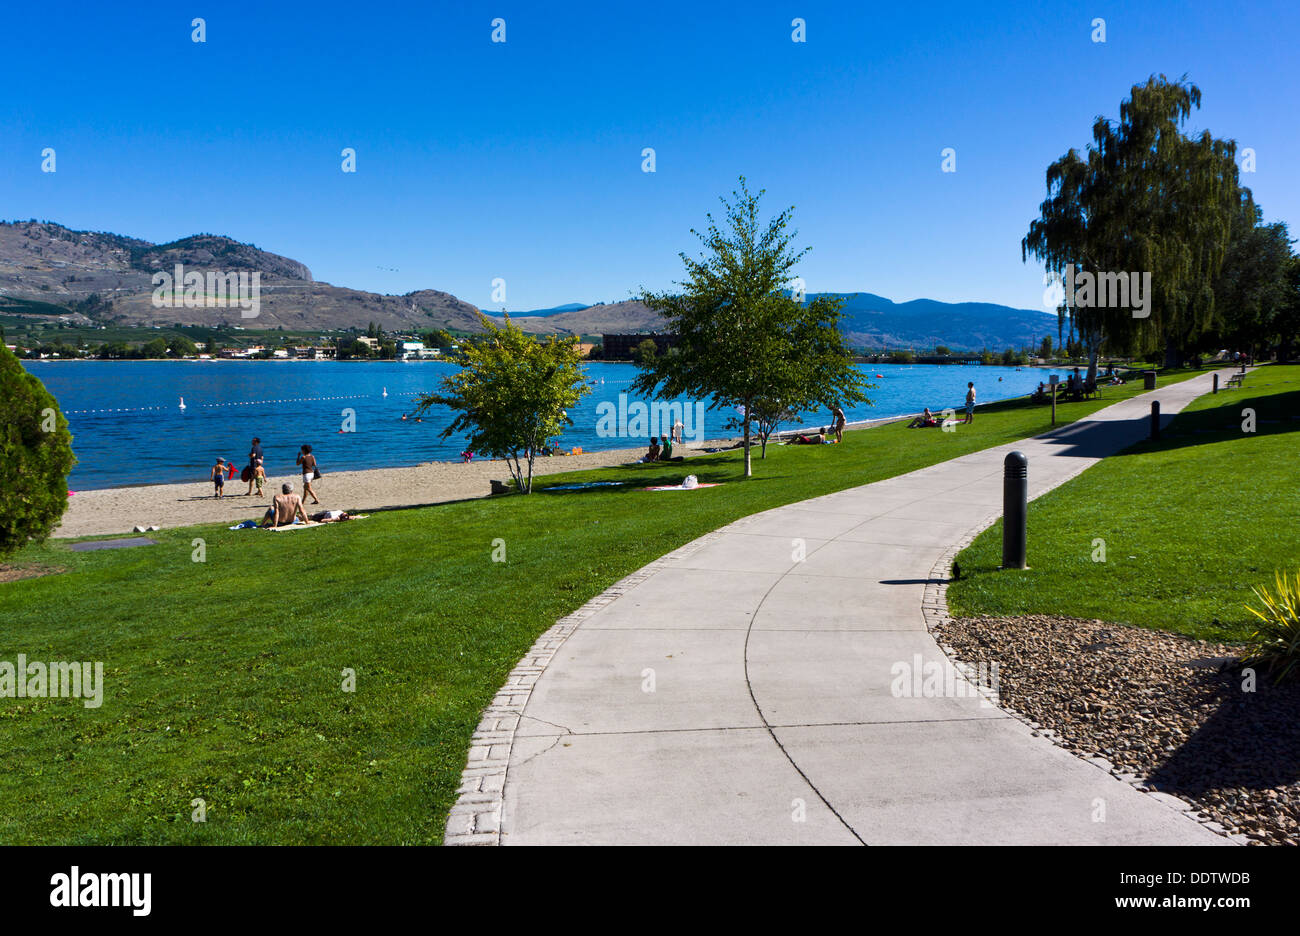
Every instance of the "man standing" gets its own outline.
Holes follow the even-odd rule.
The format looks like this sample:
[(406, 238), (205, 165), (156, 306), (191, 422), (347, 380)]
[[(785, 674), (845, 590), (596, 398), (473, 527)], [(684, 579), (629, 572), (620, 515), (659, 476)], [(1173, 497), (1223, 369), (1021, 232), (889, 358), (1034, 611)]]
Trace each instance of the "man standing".
[(247, 471), (249, 486), (245, 496), (251, 496), (253, 493), (255, 481), (254, 477), (256, 473), (257, 465), (263, 462), (263, 452), (260, 443), (260, 438), (254, 437), (250, 443), (249, 462)]
[(976, 391), (972, 382), (968, 382), (968, 388), (965, 400), (965, 409), (966, 415), (963, 424), (969, 424), (973, 422), (973, 417), (976, 401)]

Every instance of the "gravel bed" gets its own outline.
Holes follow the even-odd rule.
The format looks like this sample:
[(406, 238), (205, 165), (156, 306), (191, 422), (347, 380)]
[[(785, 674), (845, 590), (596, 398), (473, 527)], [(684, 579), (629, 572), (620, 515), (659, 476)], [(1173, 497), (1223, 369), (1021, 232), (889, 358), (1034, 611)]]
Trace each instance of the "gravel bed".
[(1253, 692), (1244, 691), (1238, 646), (1194, 640), (1174, 634), (1104, 622), (1038, 615), (1020, 617), (953, 619), (935, 631), (936, 639), (952, 648), (958, 661), (975, 664), (997, 662), (1001, 705), (1056, 734), (1055, 742), (1082, 756), (1102, 756), (1122, 773), (1137, 775), (1142, 789), (1165, 791), (1190, 803), (1201, 818), (1213, 820), (1256, 843), (1300, 845), (1300, 679), (1277, 685), (1260, 672)]

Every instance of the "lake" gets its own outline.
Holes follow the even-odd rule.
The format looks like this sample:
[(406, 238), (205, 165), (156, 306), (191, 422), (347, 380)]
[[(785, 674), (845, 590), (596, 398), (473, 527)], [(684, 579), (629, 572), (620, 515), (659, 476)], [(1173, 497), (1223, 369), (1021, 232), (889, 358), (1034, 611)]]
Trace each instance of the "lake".
[[(420, 423), (402, 419), (419, 393), (436, 389), (442, 377), (455, 371), (455, 365), (440, 362), (23, 361), (57, 398), (71, 426), (78, 463), (69, 480), (71, 490), (203, 480), (217, 457), (225, 457), (243, 468), (252, 436), (262, 438), (268, 476), (292, 475), (299, 445), (312, 443), (323, 472), (409, 465), (438, 460), (458, 460), (466, 439), (440, 437), (451, 417), (446, 409), (430, 410)], [(967, 380), (974, 380), (981, 403), (1029, 394), (1050, 373), (1046, 369), (960, 365), (879, 365), (860, 365), (876, 388), (868, 392), (875, 406), (846, 409), (849, 422), (915, 413), (923, 407), (962, 409)], [(632, 365), (595, 363), (583, 366), (594, 388), (569, 414), (574, 423), (557, 441), (566, 449), (577, 445), (588, 451), (645, 445), (647, 434), (637, 418), (637, 403), (649, 403), (629, 393), (636, 370)], [(726, 438), (730, 411), (705, 411), (702, 428), (695, 425), (693, 405), (685, 414), (688, 438)], [(638, 435), (617, 434), (620, 393), (625, 395), (621, 411), (632, 416), (621, 423)], [(814, 430), (831, 422), (828, 411), (804, 419)], [(354, 413), (355, 431), (342, 432), (347, 409)]]

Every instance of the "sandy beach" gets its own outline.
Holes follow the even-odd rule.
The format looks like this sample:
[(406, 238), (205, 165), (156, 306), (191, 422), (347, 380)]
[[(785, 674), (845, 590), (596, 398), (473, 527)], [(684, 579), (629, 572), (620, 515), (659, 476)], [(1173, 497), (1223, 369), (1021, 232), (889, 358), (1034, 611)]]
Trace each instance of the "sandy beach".
[[(69, 498), (69, 505), (54, 536), (73, 537), (128, 533), (136, 526), (168, 528), (214, 522), (233, 524), (249, 519), (259, 519), (284, 481), (293, 482), (297, 492), (302, 493), (300, 474), (269, 477), (262, 497), (244, 495), (248, 485), (237, 478), (226, 480), (224, 498), (214, 499), (210, 481), (79, 491)], [(384, 508), (418, 506), (489, 496), (491, 480), (509, 481), (509, 472), (504, 461), (476, 460), (470, 463), (431, 462), (412, 467), (386, 468), (325, 473), (314, 485), (322, 504), (307, 504), (308, 513), (329, 509), (368, 511)], [(534, 476), (629, 464), (645, 455), (645, 446), (536, 459)], [(698, 453), (701, 448), (726, 446), (727, 440), (676, 446), (684, 454)]]
[[(248, 485), (237, 478), (226, 480), (224, 498), (214, 499), (209, 481), (79, 491), (69, 498), (69, 505), (53, 537), (77, 537), (131, 533), (136, 526), (168, 528), (215, 522), (235, 524), (248, 519), (259, 520), (282, 483), (288, 480), (302, 494), (300, 474), (269, 477), (262, 497), (244, 495)], [(470, 463), (431, 462), (412, 467), (384, 468), (327, 473), (313, 485), (322, 503), (307, 505), (307, 513), (331, 509), (360, 511), (419, 506), (490, 496), (491, 480), (509, 481), (509, 472), (503, 460), (476, 460)], [(645, 445), (575, 455), (538, 458), (534, 465), (534, 477), (635, 463), (646, 453)], [(687, 456), (740, 443), (738, 438), (679, 443), (674, 450)], [(913, 414), (847, 423), (846, 431), (860, 430), (911, 418)], [(800, 432), (815, 432), (818, 427), (786, 424), (774, 439)]]

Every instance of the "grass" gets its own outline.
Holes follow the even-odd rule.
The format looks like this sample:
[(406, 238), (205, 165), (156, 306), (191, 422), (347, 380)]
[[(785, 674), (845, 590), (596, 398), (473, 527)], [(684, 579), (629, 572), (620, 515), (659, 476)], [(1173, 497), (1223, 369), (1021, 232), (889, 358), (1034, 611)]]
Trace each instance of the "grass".
[[(1258, 621), (1245, 608), (1255, 602), (1251, 586), (1272, 583), (1275, 571), (1300, 568), (1300, 507), (1296, 447), (1300, 434), (1300, 366), (1271, 366), (1250, 372), (1244, 388), (1201, 397), (1180, 414), (1157, 442), (1145, 441), (1097, 465), (1031, 504), (1028, 517), (1028, 572), (999, 572), (1001, 523), (986, 531), (957, 557), (963, 577), (949, 587), (948, 600), (955, 613), (967, 615), (1061, 614), (1170, 630), (1205, 639), (1240, 641), (1249, 636)], [(1243, 432), (1244, 408), (1256, 411), (1256, 432)], [(1105, 540), (1105, 562), (1093, 560), (1096, 539)]]
[[(715, 455), (669, 466), (630, 466), (542, 478), (535, 494), (376, 513), (369, 520), (286, 537), (209, 525), (157, 533), (158, 546), (77, 553), (58, 540), (20, 552), (14, 563), (64, 568), (67, 572), (0, 584), (0, 660), (104, 661), (103, 707), (87, 710), (79, 700), (0, 699), (0, 731), (5, 739), (5, 770), (0, 773), (0, 843), (439, 843), (479, 714), (534, 639), (555, 621), (630, 572), (699, 535), (747, 514), (899, 474), (1048, 429), (1048, 408), (1012, 401), (981, 408), (974, 424), (952, 433), (891, 426), (848, 434), (841, 446), (770, 448), (752, 480), (739, 481), (739, 454)], [(724, 485), (685, 494), (648, 493), (636, 487), (677, 482), (688, 472)], [(1065, 423), (1141, 390), (1132, 386), (1107, 392), (1106, 400), (1062, 405), (1057, 420)], [(548, 494), (543, 487), (582, 480), (627, 480), (626, 487)], [(206, 801), (207, 822), (191, 822), (194, 798)], [(494, 540), (505, 540), (507, 562), (491, 562)], [(341, 691), (345, 668), (356, 671), (355, 693)], [(192, 561), (197, 539), (204, 540), (205, 562)]]

